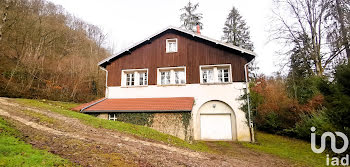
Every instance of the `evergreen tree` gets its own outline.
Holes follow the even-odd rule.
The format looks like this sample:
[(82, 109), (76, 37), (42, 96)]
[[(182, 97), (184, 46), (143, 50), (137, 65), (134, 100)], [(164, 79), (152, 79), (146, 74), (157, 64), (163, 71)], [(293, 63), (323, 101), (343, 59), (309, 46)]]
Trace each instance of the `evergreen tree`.
[(312, 52), (311, 45), (311, 41), (307, 34), (302, 34), (293, 42), (295, 43), (294, 47), (291, 51), (290, 62), (290, 67), (289, 72), (287, 78), (287, 84), (286, 84), (289, 95), (300, 102), (298, 103), (304, 104), (306, 103), (319, 92), (317, 87), (319, 80), (315, 75), (315, 73), (312, 68), (314, 63), (311, 61), (310, 54)]
[(196, 26), (199, 25), (201, 30), (202, 28), (203, 30), (203, 25), (200, 21), (203, 17), (202, 18), (202, 13), (196, 13), (197, 8), (199, 7), (199, 3), (195, 4), (192, 4), (190, 1), (183, 9), (180, 10), (185, 12), (180, 15), (180, 19), (182, 23), (181, 27), (194, 32), (196, 31)]
[(241, 47), (249, 50), (253, 50), (254, 49), (253, 44), (250, 39), (250, 33), (247, 26), (245, 21), (236, 9), (237, 8), (233, 7), (228, 16), (223, 29), (224, 36), (221, 38), (226, 41), (225, 42), (233, 44), (233, 45)]

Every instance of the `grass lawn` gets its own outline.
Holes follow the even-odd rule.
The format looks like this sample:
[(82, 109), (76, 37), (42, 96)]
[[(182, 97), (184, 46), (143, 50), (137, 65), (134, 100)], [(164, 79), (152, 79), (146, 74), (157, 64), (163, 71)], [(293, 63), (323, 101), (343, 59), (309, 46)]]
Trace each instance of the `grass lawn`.
[(23, 104), (32, 106), (48, 110), (59, 113), (66, 116), (79, 119), (84, 123), (93, 127), (109, 129), (145, 138), (166, 143), (185, 148), (188, 148), (192, 150), (206, 152), (212, 152), (208, 146), (202, 141), (194, 141), (191, 143), (185, 141), (177, 137), (162, 133), (148, 127), (127, 123), (116, 121), (111, 121), (98, 118), (85, 114), (84, 114), (70, 110), (72, 108), (80, 104), (75, 103), (44, 100), (24, 99), (16, 99), (16, 101)]
[(252, 149), (267, 153), (273, 154), (283, 158), (289, 159), (295, 162), (304, 164), (308, 166), (326, 166), (326, 154), (317, 154), (312, 151), (310, 147), (310, 143), (305, 141), (295, 139), (281, 136), (258, 132), (256, 136), (257, 140), (259, 144), (243, 143), (241, 144)]
[(35, 149), (29, 144), (27, 144), (19, 139), (20, 133), (12, 127), (10, 124), (0, 117), (0, 166), (14, 167), (23, 166), (49, 166), (47, 167), (56, 166), (76, 166), (68, 161), (56, 155), (50, 153), (44, 150)]

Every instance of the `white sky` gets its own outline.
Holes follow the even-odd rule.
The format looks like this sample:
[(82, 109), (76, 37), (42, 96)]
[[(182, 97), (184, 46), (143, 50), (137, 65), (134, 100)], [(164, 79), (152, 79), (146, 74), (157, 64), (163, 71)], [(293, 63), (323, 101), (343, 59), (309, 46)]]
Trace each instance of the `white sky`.
[[(99, 26), (104, 32), (108, 34), (109, 45), (114, 45), (116, 52), (153, 34), (171, 25), (176, 26), (181, 26), (179, 17), (181, 13), (180, 9), (188, 3), (188, 0), (49, 0), (57, 4), (62, 5), (67, 11), (89, 23)], [(257, 55), (257, 64), (260, 68), (259, 72), (270, 76), (274, 72), (279, 70), (278, 58), (274, 55), (277, 50), (276, 44), (268, 43), (268, 36), (269, 16), (271, 16), (271, 10), (272, 0), (201, 0), (190, 0), (194, 3), (199, 2), (199, 7), (197, 11), (203, 13), (203, 17), (202, 21), (203, 25), (202, 35), (204, 35), (219, 40), (223, 34), (222, 29), (227, 16), (231, 8), (235, 6), (245, 20), (250, 28), (251, 40), (253, 41)]]

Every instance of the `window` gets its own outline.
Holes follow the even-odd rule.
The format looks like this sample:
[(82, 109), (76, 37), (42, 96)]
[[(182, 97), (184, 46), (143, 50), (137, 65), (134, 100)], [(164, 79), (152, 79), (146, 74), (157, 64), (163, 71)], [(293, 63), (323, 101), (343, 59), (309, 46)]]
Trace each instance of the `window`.
[(177, 52), (177, 40), (176, 38), (174, 39), (167, 39), (166, 42), (166, 52), (168, 53)]
[(132, 69), (128, 70), (122, 70), (122, 78), (121, 85), (124, 86), (143, 86), (148, 85), (148, 69)]
[(147, 79), (148, 80), (147, 72), (142, 72), (140, 73), (139, 74), (140, 78), (139, 79), (139, 85), (147, 85), (148, 83)]
[(186, 72), (185, 67), (169, 67), (165, 68), (158, 68), (158, 85), (171, 85), (182, 84), (186, 84)]
[(175, 84), (185, 84), (185, 72), (181, 70), (182, 71), (175, 71)]
[(170, 84), (170, 71), (165, 71), (161, 72), (161, 84), (164, 85)]
[(202, 72), (203, 83), (213, 83), (214, 81), (214, 76), (213, 69), (203, 69)]
[(220, 68), (222, 69), (218, 69), (218, 78), (219, 82), (229, 82), (229, 69), (227, 68)]
[(134, 73), (130, 73), (126, 74), (127, 76), (126, 81), (126, 85), (129, 86), (133, 86), (134, 84)]
[(227, 64), (229, 65), (208, 65), (200, 66), (201, 75), (200, 73), (201, 80), (201, 83), (227, 83), (231, 82), (231, 65)]
[(110, 120), (117, 121), (117, 118), (115, 113), (109, 113), (109, 115), (108, 119)]

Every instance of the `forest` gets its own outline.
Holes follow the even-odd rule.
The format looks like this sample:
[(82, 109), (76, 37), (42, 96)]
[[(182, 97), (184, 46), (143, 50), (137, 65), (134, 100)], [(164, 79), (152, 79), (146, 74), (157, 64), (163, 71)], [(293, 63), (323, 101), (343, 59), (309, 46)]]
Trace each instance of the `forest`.
[(89, 24), (65, 11), (62, 7), (43, 0), (0, 0), (0, 92), (0, 96), (47, 99), (65, 101), (86, 102), (104, 96), (105, 84), (105, 72), (98, 68), (97, 63), (104, 58), (110, 56), (110, 52), (104, 47), (106, 36), (99, 27)]

